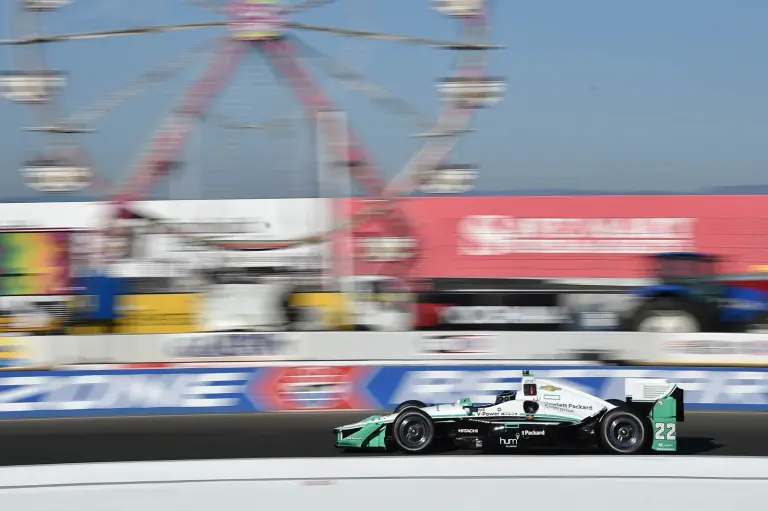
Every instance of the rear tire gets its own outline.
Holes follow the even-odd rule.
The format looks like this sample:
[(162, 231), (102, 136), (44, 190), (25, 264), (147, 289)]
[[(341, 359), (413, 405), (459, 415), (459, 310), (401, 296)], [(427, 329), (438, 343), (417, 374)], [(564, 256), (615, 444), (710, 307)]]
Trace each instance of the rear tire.
[(399, 413), (392, 425), (392, 432), (394, 441), (397, 447), (402, 451), (413, 454), (424, 453), (431, 447), (435, 436), (435, 427), (431, 418), (428, 414), (417, 408), (413, 407), (409, 407)]
[(618, 408), (608, 412), (601, 421), (598, 429), (599, 433), (598, 438), (600, 447), (607, 452), (615, 454), (636, 454), (644, 450), (647, 444), (649, 428), (645, 419), (625, 409)]

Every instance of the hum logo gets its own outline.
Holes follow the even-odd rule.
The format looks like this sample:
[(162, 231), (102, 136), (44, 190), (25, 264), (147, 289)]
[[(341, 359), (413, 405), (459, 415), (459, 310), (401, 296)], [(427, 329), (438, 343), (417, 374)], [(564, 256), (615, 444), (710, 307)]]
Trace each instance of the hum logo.
[(518, 447), (517, 446), (520, 435), (521, 434), (517, 433), (514, 438), (500, 438), (500, 444), (505, 447), (510, 448)]

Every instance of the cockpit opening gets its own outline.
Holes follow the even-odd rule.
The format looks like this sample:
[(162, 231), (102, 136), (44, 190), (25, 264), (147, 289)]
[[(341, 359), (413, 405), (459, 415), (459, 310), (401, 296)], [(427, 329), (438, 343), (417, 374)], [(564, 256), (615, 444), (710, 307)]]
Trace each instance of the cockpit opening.
[(497, 395), (494, 405), (497, 405), (508, 401), (512, 401), (516, 399), (517, 391), (503, 391)]

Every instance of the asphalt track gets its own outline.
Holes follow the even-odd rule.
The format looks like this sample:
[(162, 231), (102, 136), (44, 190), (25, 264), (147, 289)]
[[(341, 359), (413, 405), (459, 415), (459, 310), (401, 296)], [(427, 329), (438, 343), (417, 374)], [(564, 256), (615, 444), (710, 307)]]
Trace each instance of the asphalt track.
[[(230, 458), (360, 456), (360, 453), (347, 453), (333, 447), (333, 427), (358, 420), (371, 414), (362, 412), (315, 413), (311, 411), (263, 414), (169, 417), (105, 418), (0, 421), (0, 466), (37, 464)], [(681, 455), (768, 456), (768, 413), (725, 413), (689, 412), (684, 423), (678, 425), (678, 447)], [(463, 451), (469, 455), (478, 455), (471, 451)], [(376, 455), (398, 455), (384, 453)]]

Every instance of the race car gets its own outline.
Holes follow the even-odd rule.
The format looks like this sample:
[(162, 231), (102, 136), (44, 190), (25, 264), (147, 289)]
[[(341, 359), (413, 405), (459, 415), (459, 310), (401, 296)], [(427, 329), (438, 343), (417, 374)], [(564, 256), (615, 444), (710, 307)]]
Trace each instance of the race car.
[(522, 371), (521, 390), (502, 391), (493, 404), (477, 405), (466, 397), (449, 404), (429, 405), (419, 401), (407, 401), (397, 406), (393, 413), (386, 415), (375, 415), (355, 423), (334, 428), (337, 448), (395, 450), (413, 454), (430, 452), (441, 446), (495, 452), (512, 452), (536, 448), (597, 447), (611, 454), (639, 454), (650, 450), (672, 452), (677, 450), (677, 423), (684, 421), (684, 390), (665, 379), (629, 378), (625, 379), (625, 400), (604, 400), (558, 382), (536, 378), (532, 371)]

